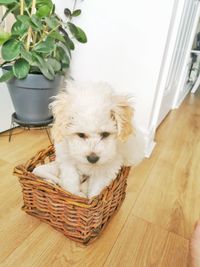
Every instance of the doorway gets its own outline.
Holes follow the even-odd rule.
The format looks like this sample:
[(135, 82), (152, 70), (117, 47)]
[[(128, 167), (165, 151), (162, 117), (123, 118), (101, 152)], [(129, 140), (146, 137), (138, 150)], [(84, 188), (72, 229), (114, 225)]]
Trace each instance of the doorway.
[(185, 97), (190, 90), (192, 85), (188, 80), (189, 71), (192, 63), (191, 58), (191, 50), (199, 18), (200, 12), (200, 2), (196, 0), (180, 0), (178, 1), (174, 1), (174, 7), (170, 25), (169, 30), (165, 52), (163, 58), (162, 65), (157, 86), (157, 93), (155, 99), (151, 119), (150, 126), (155, 132), (157, 128), (171, 110), (179, 107)]

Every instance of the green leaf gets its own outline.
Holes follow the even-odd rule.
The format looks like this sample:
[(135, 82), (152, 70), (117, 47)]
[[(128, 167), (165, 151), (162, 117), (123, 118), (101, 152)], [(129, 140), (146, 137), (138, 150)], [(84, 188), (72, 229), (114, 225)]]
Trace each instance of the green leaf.
[(32, 54), (29, 50), (28, 52), (24, 47), (21, 47), (21, 51), (20, 51), (22, 59), (23, 58), (28, 62), (29, 62), (30, 65), (33, 64), (33, 59)]
[(4, 82), (9, 80), (13, 78), (14, 76), (12, 69), (11, 71), (6, 71), (0, 78), (0, 82)]
[(76, 17), (80, 15), (81, 14), (81, 10), (79, 9), (75, 10), (74, 10), (72, 14), (72, 17)]
[(70, 22), (67, 23), (67, 24), (69, 28), (70, 31), (77, 40), (82, 43), (86, 43), (87, 42), (87, 38), (86, 35), (82, 29), (78, 27), (74, 24)]
[(45, 65), (43, 65), (38, 62), (38, 65), (37, 65), (41, 72), (47, 79), (52, 80), (54, 79), (54, 75), (52, 75), (52, 74)]
[(42, 74), (39, 68), (35, 66), (31, 66), (30, 69), (29, 73), (36, 74)]
[(48, 36), (56, 40), (60, 41), (64, 43), (65, 42), (65, 38), (58, 32), (56, 31), (52, 31), (54, 32), (51, 32)]
[(25, 78), (28, 74), (30, 69), (30, 66), (28, 62), (24, 59), (20, 58), (21, 59), (16, 60), (15, 65), (14, 63), (12, 70), (13, 68), (13, 72), (16, 78), (21, 79)]
[(59, 61), (53, 58), (48, 58), (47, 60), (47, 64), (52, 66), (53, 70), (56, 72), (60, 71), (61, 67), (61, 65)]
[(20, 15), (20, 1), (17, 1), (17, 3), (9, 4), (11, 5), (7, 6), (8, 10), (9, 8), (12, 14), (13, 14), (16, 19), (17, 15)]
[(25, 5), (26, 3), (27, 8), (31, 8), (32, 4), (32, 0), (25, 0)]
[(56, 13), (55, 12), (55, 4), (53, 4), (52, 10), (52, 14)]
[(46, 40), (40, 43), (34, 47), (34, 51), (38, 52), (39, 53), (51, 53), (54, 49), (55, 42), (53, 38), (47, 37)]
[(74, 43), (72, 41), (69, 37), (68, 32), (67, 34), (66, 30), (61, 27), (59, 27), (60, 32), (64, 35), (65, 42), (64, 43), (68, 49), (70, 54), (70, 50), (74, 50), (75, 46), (74, 48)]
[(70, 22), (67, 23), (67, 24), (71, 33), (75, 36), (75, 34), (79, 33), (78, 32), (78, 30), (76, 26), (74, 26), (76, 25)]
[(67, 36), (63, 37), (65, 38), (65, 43), (63, 43), (67, 46), (68, 50), (74, 50), (75, 48), (74, 44), (71, 39)]
[(51, 0), (37, 0), (36, 3), (36, 7), (39, 8), (43, 6), (53, 6), (53, 4)]
[(18, 15), (17, 17), (18, 21), (20, 21), (25, 25), (28, 27), (30, 26), (31, 22), (30, 17), (26, 15)]
[(62, 66), (63, 64), (67, 65), (68, 68), (70, 64), (70, 60), (67, 54), (67, 53), (64, 48), (63, 48), (59, 46), (58, 46), (56, 50), (56, 57), (58, 61), (62, 62)]
[(87, 37), (84, 31), (79, 27), (77, 27), (78, 31), (78, 33), (75, 37), (78, 41), (82, 43), (86, 43), (87, 41)]
[(52, 76), (55, 77), (55, 72), (53, 66), (52, 66), (49, 64), (47, 64), (47, 67)]
[(20, 52), (21, 44), (19, 41), (12, 39), (11, 39), (7, 41), (3, 44), (1, 52), (2, 54), (3, 59), (7, 61), (11, 61), (17, 58)]
[(31, 16), (31, 22), (32, 22), (34, 26), (36, 26), (34, 29), (38, 31), (43, 29), (43, 25), (40, 19), (41, 18), (38, 18), (35, 14)]
[(14, 0), (0, 0), (0, 5), (8, 5), (14, 3), (18, 2), (15, 0)]
[(13, 25), (11, 31), (13, 36), (14, 35), (18, 35), (20, 36), (27, 32), (28, 28), (28, 26), (20, 21), (16, 21)]
[(65, 8), (64, 11), (64, 13), (67, 18), (71, 18), (72, 14), (69, 8)]
[(78, 34), (75, 36), (78, 41), (82, 43), (87, 43), (87, 37), (84, 31), (79, 27), (77, 27), (78, 31)]
[(46, 17), (48, 18), (45, 18), (45, 22), (46, 22), (49, 28), (53, 29), (57, 28), (60, 24), (60, 22), (56, 17), (52, 16), (50, 18)]
[(47, 63), (42, 57), (35, 53), (33, 53), (33, 56), (35, 60), (34, 61), (34, 66), (38, 67), (43, 75), (48, 79), (51, 80), (53, 80), (55, 76), (55, 74), (51, 65), (50, 67)]
[(52, 11), (52, 5), (44, 5), (40, 7), (36, 13), (36, 17), (37, 16), (40, 18), (42, 18), (50, 15)]
[(11, 34), (7, 32), (0, 32), (0, 45), (2, 45), (4, 43), (10, 38)]

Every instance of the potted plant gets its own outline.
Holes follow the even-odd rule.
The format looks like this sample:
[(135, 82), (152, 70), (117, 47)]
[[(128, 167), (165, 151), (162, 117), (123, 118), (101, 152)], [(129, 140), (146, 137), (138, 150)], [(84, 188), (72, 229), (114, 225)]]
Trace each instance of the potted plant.
[(56, 95), (61, 80), (64, 74), (70, 65), (71, 51), (75, 49), (74, 40), (83, 43), (87, 43), (87, 37), (83, 30), (71, 22), (72, 18), (81, 14), (81, 9), (75, 9), (76, 0), (72, 10), (66, 8), (64, 12), (67, 18), (64, 22), (55, 12), (55, 6), (51, 0), (0, 0), (0, 5), (5, 6), (5, 12), (3, 16), (2, 21), (6, 18), (9, 13), (13, 14), (15, 19), (10, 32), (0, 32), (0, 37), (1, 53), (3, 61), (1, 65), (3, 74), (0, 78), (0, 82), (6, 82), (15, 108), (17, 118), (22, 121), (27, 122), (31, 124), (45, 122), (52, 119), (51, 114), (48, 108), (50, 97)]

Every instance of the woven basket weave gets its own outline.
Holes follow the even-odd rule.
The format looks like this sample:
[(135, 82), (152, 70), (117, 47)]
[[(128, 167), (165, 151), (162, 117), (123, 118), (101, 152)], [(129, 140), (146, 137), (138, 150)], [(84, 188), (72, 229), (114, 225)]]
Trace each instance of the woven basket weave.
[(116, 179), (97, 196), (90, 199), (83, 198), (72, 194), (68, 192), (56, 185), (50, 183), (34, 175), (31, 171), (37, 166), (55, 160), (55, 154), (54, 147), (51, 146), (39, 152), (25, 164), (17, 166), (14, 170), (14, 174), (18, 176), (22, 188), (24, 204), (22, 209), (29, 214), (32, 215), (49, 224), (69, 238), (77, 242), (84, 244), (88, 244), (98, 237), (107, 224), (112, 215), (117, 211), (125, 198), (126, 182), (130, 167), (123, 167), (120, 171)]

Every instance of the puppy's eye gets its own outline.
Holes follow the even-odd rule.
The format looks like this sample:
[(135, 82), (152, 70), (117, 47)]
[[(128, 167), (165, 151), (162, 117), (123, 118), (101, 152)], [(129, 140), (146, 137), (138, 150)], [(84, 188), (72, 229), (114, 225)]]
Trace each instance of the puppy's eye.
[(87, 138), (86, 134), (82, 133), (77, 133), (78, 136), (83, 139)]
[(111, 134), (108, 132), (103, 132), (101, 133), (100, 134), (100, 135), (102, 139), (106, 138)]

